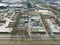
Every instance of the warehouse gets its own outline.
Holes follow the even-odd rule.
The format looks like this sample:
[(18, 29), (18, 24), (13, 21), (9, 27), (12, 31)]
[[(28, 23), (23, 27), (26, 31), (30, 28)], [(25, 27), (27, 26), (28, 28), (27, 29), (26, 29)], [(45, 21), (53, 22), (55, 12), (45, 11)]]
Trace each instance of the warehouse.
[(5, 32), (10, 33), (11, 32), (13, 28), (9, 28), (8, 26), (10, 22), (14, 22), (13, 21), (7, 18), (5, 18), (1, 21), (3, 22), (0, 22), (0, 32)]
[(22, 6), (22, 4), (13, 4), (8, 6), (11, 8), (21, 8)]
[[(23, 31), (27, 31), (29, 36), (33, 35), (34, 36), (34, 35), (37, 36), (37, 34), (39, 34), (39, 37), (41, 35), (43, 36), (43, 35), (47, 35), (48, 34), (41, 19), (40, 14), (36, 13), (34, 11), (32, 12), (31, 11), (29, 12), (29, 11), (26, 11), (26, 12), (22, 13), (22, 15), (20, 16), (20, 19), (17, 27), (19, 29), (20, 32), (22, 29)], [(28, 12), (28, 13), (27, 12)], [(35, 34), (36, 34), (36, 35)]]
[(60, 33), (60, 29), (57, 28), (57, 24), (56, 26), (49, 20), (51, 19), (45, 19), (46, 22), (51, 32), (51, 33), (58, 34)]
[(31, 20), (31, 25), (32, 33), (38, 33), (42, 34), (46, 32), (45, 28), (43, 26), (42, 22), (40, 18), (40, 15), (32, 14), (31, 17), (32, 15)]
[[(12, 24), (13, 23), (15, 22), (15, 16), (14, 16), (15, 14), (13, 10), (15, 10), (13, 9), (13, 10), (11, 9), (11, 10), (9, 10), (8, 12), (5, 13), (0, 13), (0, 33), (9, 33), (12, 32), (13, 28), (11, 25), (14, 25)], [(14, 17), (13, 19), (12, 17)], [(11, 13), (11, 14), (8, 14)], [(13, 11), (13, 13), (12, 12)], [(12, 10), (12, 11), (11, 11)], [(14, 20), (13, 20), (14, 19)]]
[(6, 9), (8, 6), (8, 4), (4, 4), (0, 3), (0, 9)]

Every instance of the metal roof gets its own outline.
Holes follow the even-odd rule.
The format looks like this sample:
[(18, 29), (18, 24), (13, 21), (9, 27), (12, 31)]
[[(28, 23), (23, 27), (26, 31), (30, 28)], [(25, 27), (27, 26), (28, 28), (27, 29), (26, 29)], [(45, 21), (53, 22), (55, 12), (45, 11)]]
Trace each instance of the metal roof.
[(6, 4), (0, 3), (0, 6), (8, 6), (8, 4)]

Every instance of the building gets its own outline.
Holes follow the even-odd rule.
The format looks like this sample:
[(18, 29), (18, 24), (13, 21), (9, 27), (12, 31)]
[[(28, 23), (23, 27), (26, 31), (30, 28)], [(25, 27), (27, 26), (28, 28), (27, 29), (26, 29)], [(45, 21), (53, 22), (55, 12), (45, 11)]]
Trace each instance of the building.
[(6, 9), (8, 6), (8, 4), (6, 4), (0, 3), (0, 9)]
[(0, 20), (0, 32), (5, 33), (3, 32), (10, 33), (11, 32), (13, 28), (9, 28), (8, 26), (10, 22), (14, 22), (13, 21), (7, 18), (2, 19), (4, 20)]
[(10, 7), (8, 8), (22, 8), (22, 5), (24, 4), (13, 4), (8, 6)]
[(27, 8), (32, 8), (32, 7), (31, 3), (27, 2)]
[[(22, 14), (19, 21), (19, 25), (17, 26), (17, 30), (18, 28), (20, 32), (22, 29), (22, 31), (26, 31), (28, 33), (27, 36), (29, 36), (34, 37), (32, 36), (36, 37), (40, 37), (41, 35), (44, 36), (42, 35), (48, 36), (48, 34), (45, 28), (40, 16), (38, 12), (33, 11), (29, 11), (27, 10), (26, 12), (22, 13)], [(25, 34), (24, 33), (24, 35), (25, 35)]]
[[(14, 16), (15, 15), (14, 11), (12, 9), (7, 12), (7, 13), (0, 13), (0, 33), (11, 33), (13, 29), (13, 25), (15, 21), (15, 16)], [(11, 10), (12, 10), (12, 11)], [(11, 12), (10, 12), (11, 11)], [(13, 18), (14, 17), (14, 18)]]
[(0, 0), (1, 3), (3, 1), (1, 0)]
[(57, 17), (53, 12), (46, 10), (42, 11), (44, 10), (40, 11), (42, 10), (38, 11), (41, 13), (44, 18), (44, 20), (47, 28), (48, 27), (50, 29), (46, 29), (50, 32), (51, 35), (60, 34), (60, 27), (58, 22), (57, 21)]

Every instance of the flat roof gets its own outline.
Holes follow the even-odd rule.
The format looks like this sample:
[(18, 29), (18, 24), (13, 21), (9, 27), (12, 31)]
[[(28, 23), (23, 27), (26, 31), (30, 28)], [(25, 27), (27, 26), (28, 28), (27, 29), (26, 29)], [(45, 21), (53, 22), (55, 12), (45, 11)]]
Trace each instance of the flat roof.
[(6, 18), (2, 19), (7, 21), (2, 25), (0, 27), (0, 32), (11, 32), (13, 28), (9, 28), (8, 26), (10, 22), (14, 22), (8, 18)]
[(46, 32), (44, 27), (40, 27), (38, 28), (32, 28), (32, 32)]
[(0, 3), (0, 6), (8, 6), (8, 4), (6, 4)]
[(14, 5), (9, 5), (9, 7), (21, 7), (23, 5), (21, 4), (12, 4)]
[(57, 29), (56, 28), (54, 24), (48, 19), (45, 19), (46, 21), (49, 25), (48, 25), (52, 33), (53, 32), (59, 33), (60, 31)]

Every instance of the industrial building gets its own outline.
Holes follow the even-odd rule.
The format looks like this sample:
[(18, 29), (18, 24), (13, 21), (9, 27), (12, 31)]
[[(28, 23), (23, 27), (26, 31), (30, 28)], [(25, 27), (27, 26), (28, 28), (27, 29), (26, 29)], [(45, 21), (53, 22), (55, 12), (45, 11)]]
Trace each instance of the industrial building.
[[(34, 37), (32, 39), (35, 38), (36, 39), (36, 36), (37, 38), (40, 39), (40, 37), (43, 37), (41, 38), (42, 40), (44, 38), (47, 37), (47, 38), (50, 38), (49, 36), (52, 35), (60, 34), (60, 25), (58, 24), (58, 22), (57, 22), (57, 16), (53, 12), (46, 9), (47, 8), (41, 7), (42, 6), (36, 5), (34, 8), (32, 7), (31, 3), (27, 3), (27, 4), (14, 3), (12, 4), (10, 3), (10, 4), (2, 4), (0, 6), (1, 8), (0, 8), (1, 10), (0, 11), (2, 10), (4, 10), (4, 11), (0, 12), (0, 33), (7, 33), (7, 34), (11, 34), (12, 31), (12, 36), (14, 32), (14, 34), (19, 35), (19, 36), (16, 36), (16, 37), (19, 37), (20, 36), (20, 37), (23, 37), (26, 36), (29, 37), (30, 40), (30, 37)], [(6, 12), (5, 10), (7, 10)], [(4, 6), (2, 7), (2, 6)], [(39, 7), (38, 6), (39, 6)], [(40, 8), (39, 8), (40, 7)], [(1, 8), (2, 8), (2, 9)], [(45, 23), (44, 23), (45, 22)], [(47, 29), (48, 28), (48, 29)], [(25, 38), (26, 38), (26, 37)]]
[(0, 3), (0, 9), (6, 9), (7, 8), (8, 4), (6, 4)]
[(26, 2), (26, 0), (3, 0), (2, 2), (8, 3), (6, 2), (11, 3), (17, 3)]
[[(38, 14), (38, 12), (31, 11), (33, 12), (29, 11), (27, 11), (23, 13), (22, 14), (19, 21), (19, 25), (17, 27), (18, 30), (22, 30), (27, 32), (29, 36), (34, 37), (32, 36), (37, 37), (38, 37), (41, 35), (46, 35), (47, 37), (48, 34), (45, 27), (44, 26), (44, 25), (41, 19), (40, 14)], [(38, 35), (39, 35), (39, 36), (38, 36)]]
[(22, 4), (13, 4), (8, 6), (11, 8), (21, 8), (22, 6)]
[(31, 3), (27, 2), (27, 6), (28, 8), (32, 8), (32, 7)]
[[(15, 23), (15, 18), (12, 17), (16, 17), (13, 15), (15, 15), (14, 11), (12, 9), (10, 10), (6, 13), (0, 13), (0, 34), (1, 32), (4, 33), (8, 33), (12, 32), (13, 28), (11, 25), (13, 25), (14, 21)], [(11, 12), (10, 13), (10, 11), (11, 11)]]
[(39, 12), (43, 15), (45, 22), (45, 23), (49, 29), (48, 29), (51, 35), (60, 34), (60, 28), (59, 24), (57, 20), (57, 16), (53, 13), (52, 12), (47, 10), (43, 11), (40, 10)]

